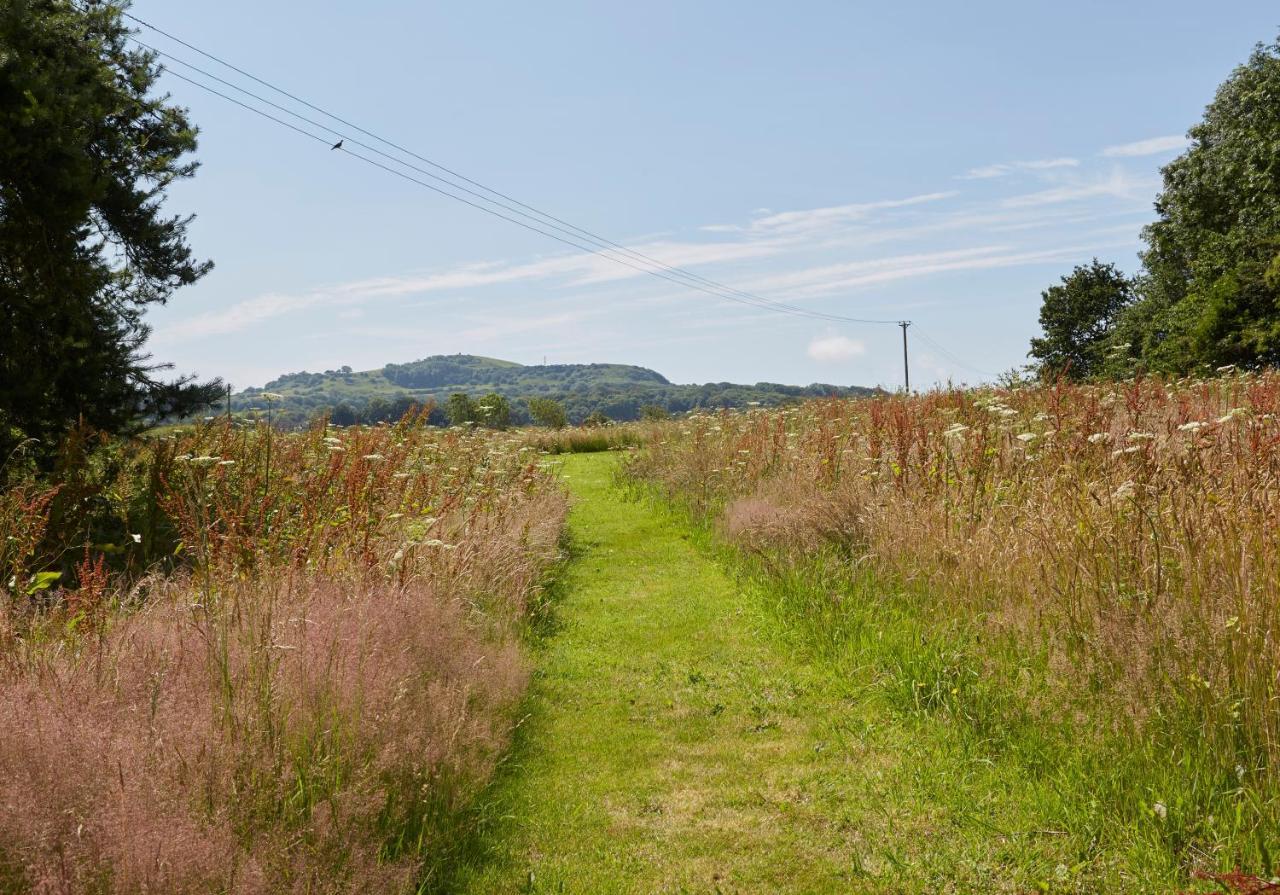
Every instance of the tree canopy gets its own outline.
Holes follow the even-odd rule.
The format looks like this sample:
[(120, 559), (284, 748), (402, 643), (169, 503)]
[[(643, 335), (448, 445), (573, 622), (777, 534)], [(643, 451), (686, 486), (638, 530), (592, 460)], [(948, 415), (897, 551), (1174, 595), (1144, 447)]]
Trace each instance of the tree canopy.
[(1039, 319), (1044, 335), (1032, 340), (1030, 355), (1038, 360), (1045, 374), (1079, 380), (1088, 378), (1101, 372), (1106, 362), (1112, 333), (1121, 314), (1134, 300), (1133, 282), (1112, 264), (1104, 264), (1095, 258), (1090, 264), (1078, 266), (1058, 284), (1044, 291)]
[(1280, 158), (1280, 44), (1258, 45), (1250, 57), (1221, 85), (1200, 122), (1190, 129), (1191, 148), (1163, 169), (1163, 189), (1155, 205), (1159, 218), (1146, 229), (1144, 299), (1134, 310), (1123, 335), (1148, 369), (1180, 373), (1207, 366), (1237, 364), (1250, 367), (1274, 364), (1280, 357)]
[(153, 55), (130, 46), (119, 8), (108, 5), (81, 8), (64, 0), (3, 0), (0, 4), (0, 450), (2, 459), (22, 440), (37, 439), (46, 451), (78, 420), (109, 432), (128, 432), (147, 418), (189, 414), (218, 396), (220, 383), (197, 384), (188, 379), (162, 382), (143, 347), (150, 331), (142, 319), (147, 306), (165, 303), (178, 288), (198, 281), (212, 265), (195, 259), (187, 243), (188, 217), (166, 215), (163, 206), (166, 187), (195, 173), (196, 132), (184, 111), (153, 91), (160, 72)]
[[(1072, 356), (1072, 368), (1082, 375), (1144, 371), (1182, 375), (1228, 365), (1255, 368), (1280, 363), (1280, 43), (1260, 44), (1219, 88), (1200, 121), (1189, 130), (1190, 147), (1162, 170), (1163, 185), (1155, 205), (1157, 219), (1144, 230), (1143, 270), (1135, 281), (1136, 298), (1115, 320), (1105, 345), (1088, 337), (1092, 357)], [(1061, 335), (1089, 316), (1087, 289), (1071, 296), (1058, 291), (1069, 284), (1046, 291), (1041, 317), (1046, 337), (1033, 341), (1032, 355), (1041, 359), (1044, 372), (1054, 371), (1070, 353)], [(1106, 364), (1097, 365), (1097, 351), (1105, 350)]]
[(527, 399), (530, 417), (536, 424), (556, 429), (564, 428), (568, 423), (567, 415), (561, 403), (551, 398), (541, 397), (535, 397)]

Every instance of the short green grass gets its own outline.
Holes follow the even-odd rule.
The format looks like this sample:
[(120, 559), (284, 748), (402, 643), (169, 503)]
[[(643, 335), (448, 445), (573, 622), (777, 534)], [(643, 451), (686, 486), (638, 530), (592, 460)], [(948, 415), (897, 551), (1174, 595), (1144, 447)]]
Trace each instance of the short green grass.
[(783, 629), (769, 595), (736, 582), (703, 536), (679, 518), (646, 501), (626, 500), (612, 483), (617, 455), (571, 455), (563, 471), (576, 502), (569, 521), (577, 555), (566, 571), (556, 630), (538, 649), (539, 670), (513, 755), (480, 807), (483, 823), (447, 889), (470, 893), (773, 892), (934, 892), (1117, 891), (1100, 883), (1106, 869), (1077, 860), (1089, 844), (1053, 825), (1054, 795), (943, 718), (894, 710), (873, 666), (832, 662)]

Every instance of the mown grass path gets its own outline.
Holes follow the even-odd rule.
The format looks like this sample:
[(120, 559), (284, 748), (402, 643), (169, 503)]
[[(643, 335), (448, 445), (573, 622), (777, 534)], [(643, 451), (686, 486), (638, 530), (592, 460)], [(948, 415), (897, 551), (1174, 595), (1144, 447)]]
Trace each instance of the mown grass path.
[[(691, 529), (648, 502), (626, 500), (612, 484), (617, 455), (571, 455), (563, 470), (576, 501), (569, 522), (578, 553), (567, 569), (557, 631), (540, 648), (529, 710), (511, 760), (485, 801), (489, 820), (451, 889), (474, 893), (1025, 891), (1027, 880), (1053, 874), (1055, 856), (1028, 854), (1025, 843), (992, 822), (1029, 827), (1035, 819), (1018, 820), (1013, 782), (1002, 779), (983, 761), (956, 751), (945, 732), (893, 717), (866, 696), (870, 680), (836, 676), (772, 634), (763, 601), (746, 596)], [(1018, 852), (1019, 881), (1004, 878), (1010, 850)]]

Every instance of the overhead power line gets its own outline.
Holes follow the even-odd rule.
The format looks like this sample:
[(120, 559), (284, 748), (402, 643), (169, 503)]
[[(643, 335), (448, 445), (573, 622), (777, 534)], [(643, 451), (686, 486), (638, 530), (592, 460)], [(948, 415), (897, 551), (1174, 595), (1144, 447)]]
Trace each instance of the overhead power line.
[[(744, 304), (756, 308), (818, 319), (846, 322), (850, 319), (806, 309), (774, 305), (766, 299), (749, 300), (679, 279), (660, 268), (642, 267), (623, 258), (605, 254), (600, 250), (574, 241), (471, 201), (362, 154), (340, 146), (338, 150), (376, 168), (486, 213), (576, 249), (603, 257), (639, 272), (649, 274), (676, 285), (694, 289), (719, 298)], [(191, 78), (170, 70), (169, 74), (197, 87), (326, 146), (330, 145), (329, 140)]]
[(916, 327), (916, 336), (957, 366), (993, 380), (996, 374), (974, 367), (958, 357), (944, 346), (921, 331)]
[[(130, 39), (140, 46), (236, 92), (254, 102), (248, 102), (229, 95), (200, 80), (169, 69), (168, 74), (308, 138), (418, 186), (565, 245), (680, 286), (759, 309), (832, 322), (865, 325), (899, 325), (909, 323), (902, 320), (859, 318), (817, 311), (761, 296), (714, 280), (666, 262), (571, 223), (466, 176), (408, 148), (364, 128), (215, 55), (121, 8), (122, 16), (338, 124), (434, 169), (428, 170), (297, 111), (199, 67), (175, 55), (148, 44), (131, 34)], [(955, 364), (985, 376), (993, 375), (969, 365), (916, 328), (919, 336)], [(308, 126), (303, 128), (253, 104), (260, 103)], [(360, 147), (391, 164), (348, 149), (346, 143)], [(321, 136), (309, 128), (318, 129), (332, 136)], [(338, 137), (338, 144), (330, 146), (331, 137)]]
[[(738, 290), (702, 276), (658, 260), (564, 220), (473, 179), (397, 143), (381, 136), (277, 86), (130, 13), (122, 10), (125, 17), (267, 88), (364, 135), (434, 168), (542, 218), (596, 242), (716, 288), (729, 290), (743, 297), (804, 312), (812, 316), (822, 312), (812, 312)], [(862, 324), (898, 324), (898, 320), (880, 320), (853, 318), (841, 315), (824, 314), (822, 318)], [(246, 93), (242, 88), (209, 74), (222, 83)], [(195, 67), (167, 53), (162, 54), (198, 71)], [(359, 144), (382, 155), (387, 155), (364, 144)], [(339, 133), (323, 125), (317, 125), (333, 133)], [(398, 163), (413, 167), (397, 158)], [(299, 118), (295, 112), (284, 110)]]
[[(590, 235), (570, 226), (558, 226), (427, 171), (348, 135), (235, 84), (135, 38), (130, 38), (138, 45), (309, 125), (341, 138), (341, 142), (333, 147), (401, 177), (405, 174), (346, 149), (345, 143), (350, 143), (464, 193), (533, 222), (535, 227), (501, 214), (495, 216), (573, 247), (626, 265), (637, 271), (654, 274), (661, 272), (668, 281), (730, 300), (736, 300), (766, 310), (780, 310), (817, 319), (851, 322), (855, 319), (785, 304), (738, 290), (665, 263), (636, 251)], [(327, 144), (326, 140), (200, 82), (169, 69), (169, 74), (276, 122)], [(412, 182), (491, 214), (492, 210), (411, 177), (406, 177)], [(616, 253), (628, 256), (643, 267), (612, 256)], [(558, 231), (570, 239), (566, 239), (546, 232), (542, 227)], [(577, 240), (592, 242), (591, 246), (581, 246)], [(891, 321), (860, 321), (866, 323)]]
[[(897, 320), (860, 318), (812, 310), (761, 296), (727, 285), (660, 260), (570, 223), (472, 179), (343, 118), (184, 40), (122, 9), (124, 17), (340, 124), (478, 189), (482, 193), (428, 171), (255, 93), (133, 37), (137, 44), (257, 101), (434, 180), (473, 197), (531, 221), (539, 226), (533, 227), (404, 174), (396, 169), (389, 172), (453, 199), (579, 249), (690, 288), (764, 309), (835, 322), (877, 325), (897, 325)], [(191, 78), (182, 76), (170, 69), (170, 74), (252, 111), (261, 111)], [(584, 246), (546, 232), (543, 227), (555, 230), (572, 239), (593, 244)], [(377, 167), (386, 167), (357, 153), (347, 153)], [(279, 124), (288, 124), (265, 112), (263, 116)], [(629, 263), (618, 256), (624, 256), (636, 263)], [(304, 132), (300, 128), (289, 126), (293, 131)]]

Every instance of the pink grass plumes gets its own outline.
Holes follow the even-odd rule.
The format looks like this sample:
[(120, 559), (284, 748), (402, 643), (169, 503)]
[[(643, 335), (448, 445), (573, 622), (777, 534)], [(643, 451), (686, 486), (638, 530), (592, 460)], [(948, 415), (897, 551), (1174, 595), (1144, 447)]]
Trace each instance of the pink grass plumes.
[[(0, 649), (0, 887), (39, 892), (413, 892), (456, 837), (467, 805), (488, 779), (510, 735), (528, 673), (518, 633), (557, 550), (566, 502), (551, 480), (510, 438), (410, 426), (287, 435), (214, 426), (148, 448), (140, 467), (180, 538), (186, 568), (138, 579), (108, 574), (102, 555), (85, 551), (70, 587), (47, 589), (47, 606), (13, 591), (3, 611), (11, 637)], [(26, 531), (48, 506), (22, 493)], [(11, 562), (39, 562), (35, 536)]]

